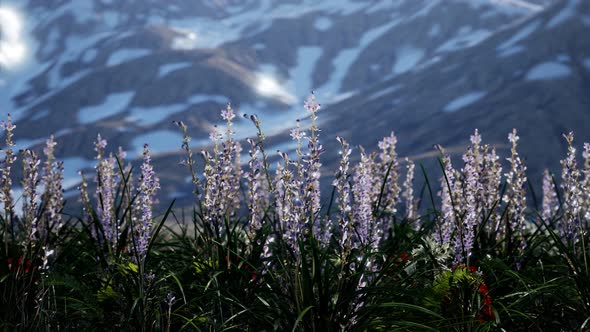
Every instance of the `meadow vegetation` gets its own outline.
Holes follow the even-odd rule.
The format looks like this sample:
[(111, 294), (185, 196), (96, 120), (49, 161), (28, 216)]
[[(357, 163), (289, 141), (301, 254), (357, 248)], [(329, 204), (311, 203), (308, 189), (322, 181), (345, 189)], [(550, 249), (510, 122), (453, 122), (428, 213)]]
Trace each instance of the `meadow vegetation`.
[[(100, 135), (95, 141), (96, 163), (94, 174), (82, 174), (78, 198), (81, 208), (78, 214), (64, 214), (63, 165), (54, 154), (56, 142), (50, 137), (42, 151), (14, 151), (13, 135), (15, 128), (9, 117), (2, 125), (5, 139), (0, 181), (0, 328), (5, 331), (62, 330), (212, 331), (233, 330), (264, 331), (485, 331), (586, 330), (590, 324), (590, 276), (588, 260), (590, 215), (590, 144), (584, 144), (580, 160), (571, 133), (564, 135), (568, 150), (561, 163), (561, 174), (554, 176), (546, 170), (539, 196), (527, 180), (523, 158), (519, 155), (517, 131), (509, 133), (510, 153), (504, 162), (491, 145), (485, 144), (476, 129), (461, 160), (451, 161), (451, 156), (440, 146), (439, 169), (426, 171), (396, 153), (397, 137), (392, 133), (380, 142), (375, 152), (361, 148), (359, 162), (351, 163), (352, 147), (339, 136), (340, 151), (323, 151), (320, 132), (316, 122), (320, 107), (312, 94), (304, 105), (311, 124), (305, 129), (298, 123), (290, 133), (297, 146), (294, 153), (279, 152), (280, 162), (271, 166), (260, 119), (255, 115), (245, 115), (253, 124), (253, 137), (241, 143), (234, 139), (232, 125), (236, 115), (230, 106), (220, 112), (226, 126), (211, 133), (212, 147), (196, 156), (190, 146), (189, 128), (182, 122), (176, 123), (183, 134), (183, 162), (194, 186), (194, 206), (181, 217), (171, 201), (166, 211), (153, 211), (160, 184), (146, 144), (140, 168), (133, 168), (124, 151), (111, 149)], [(341, 162), (333, 174), (322, 174), (321, 155), (339, 153)], [(320, 194), (320, 179), (333, 176), (331, 193)], [(414, 177), (424, 177), (424, 189), (415, 192)], [(22, 166), (22, 178), (14, 179), (13, 168)], [(244, 144), (250, 159), (240, 161)], [(203, 158), (205, 167), (197, 169), (197, 158)], [(15, 197), (15, 186), (22, 187), (22, 195)]]

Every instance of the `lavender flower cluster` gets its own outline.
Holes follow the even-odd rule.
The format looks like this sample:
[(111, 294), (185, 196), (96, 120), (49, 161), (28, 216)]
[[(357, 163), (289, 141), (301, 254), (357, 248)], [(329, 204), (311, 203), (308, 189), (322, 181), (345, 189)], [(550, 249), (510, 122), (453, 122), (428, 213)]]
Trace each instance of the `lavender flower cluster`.
[[(0, 202), (4, 206), (3, 223), (2, 228), (3, 232), (4, 254), (10, 256), (9, 239), (18, 242), (22, 250), (20, 257), (26, 257), (39, 264), (36, 268), (43, 270), (47, 269), (49, 264), (49, 257), (55, 252), (50, 247), (51, 239), (59, 234), (63, 226), (62, 211), (64, 203), (63, 190), (63, 163), (56, 160), (54, 155), (56, 143), (52, 135), (46, 142), (43, 152), (45, 159), (43, 164), (37, 153), (29, 149), (21, 150), (23, 176), (21, 181), (22, 189), (22, 197), (14, 199), (12, 186), (11, 171), (12, 167), (17, 160), (17, 156), (12, 149), (15, 145), (12, 140), (15, 127), (9, 114), (7, 120), (0, 125), (5, 134), (5, 156), (0, 166), (1, 182)], [(22, 201), (21, 211), (17, 211), (15, 206), (17, 201)], [(38, 252), (40, 256), (38, 260), (30, 256), (34, 252)]]
[[(260, 133), (257, 139), (248, 139), (250, 159), (246, 170), (241, 170), (238, 157), (239, 143), (232, 139), (232, 121), (235, 117), (233, 109), (229, 105), (221, 114), (227, 125), (224, 137), (217, 129), (211, 134), (214, 144), (213, 153), (203, 152), (205, 157), (204, 184), (201, 189), (204, 194), (204, 213), (206, 220), (218, 230), (223, 230), (223, 221), (236, 215), (240, 200), (234, 195), (225, 195), (221, 193), (235, 193), (241, 182), (247, 188), (244, 199), (248, 214), (248, 238), (253, 239), (256, 232), (266, 226), (273, 231), (265, 243), (264, 256), (273, 255), (270, 246), (279, 237), (296, 259), (300, 258), (301, 246), (311, 235), (323, 246), (335, 245), (341, 257), (346, 258), (356, 251), (377, 253), (385, 239), (390, 236), (395, 216), (401, 216), (417, 230), (423, 227), (413, 184), (415, 167), (413, 161), (407, 158), (400, 160), (396, 150), (397, 139), (394, 133), (379, 141), (379, 153), (370, 153), (360, 146), (360, 159), (356, 165), (351, 165), (352, 147), (343, 137), (337, 137), (340, 147), (340, 163), (332, 183), (335, 193), (334, 204), (339, 212), (322, 214), (320, 180), (322, 147), (317, 122), (317, 115), (320, 108), (312, 94), (303, 105), (309, 114), (310, 126), (304, 129), (298, 120), (290, 135), (296, 144), (294, 159), (286, 152), (277, 151), (280, 157), (273, 175), (270, 173), (264, 148), (264, 136)], [(527, 185), (526, 167), (517, 150), (519, 137), (515, 129), (509, 135), (510, 155), (506, 160), (507, 170), (503, 173), (502, 163), (494, 146), (482, 143), (482, 136), (476, 129), (470, 139), (471, 144), (462, 156), (463, 166), (455, 169), (449, 155), (440, 147), (443, 175), (440, 179), (440, 208), (435, 221), (434, 234), (440, 246), (449, 244), (456, 264), (469, 264), (477, 239), (482, 233), (503, 243), (511, 249), (522, 252), (527, 248), (527, 237), (533, 229), (532, 219), (526, 219), (534, 213), (527, 204)], [(590, 146), (586, 144), (584, 149), (585, 167), (578, 171), (572, 144), (573, 134), (565, 136), (570, 147), (567, 158), (563, 162), (563, 183), (560, 188), (555, 186), (548, 171), (544, 172), (542, 213), (538, 216), (544, 220), (555, 220), (563, 241), (576, 241), (577, 235), (587, 230), (590, 213)], [(566, 204), (558, 210), (557, 191), (563, 191)], [(256, 116), (249, 116), (259, 130), (260, 122)], [(405, 163), (405, 178), (402, 184), (402, 167)], [(377, 264), (369, 259), (366, 266)], [(556, 217), (561, 210), (564, 218)]]
[[(131, 164), (125, 164), (126, 153), (120, 146), (116, 155), (112, 153), (106, 154), (107, 141), (99, 135), (94, 143), (97, 163), (95, 167), (96, 173), (94, 178), (95, 188), (95, 205), (92, 204), (88, 190), (88, 184), (84, 175), (82, 173), (82, 182), (79, 187), (80, 195), (80, 200), (83, 206), (84, 217), (89, 224), (94, 224), (92, 235), (98, 243), (107, 247), (110, 252), (115, 252), (118, 247), (126, 246), (129, 240), (122, 231), (125, 227), (131, 229), (130, 235), (131, 239), (130, 245), (133, 258), (138, 261), (145, 257), (152, 234), (153, 214), (153, 206), (157, 203), (156, 198), (157, 192), (160, 188), (159, 178), (157, 177), (153, 168), (149, 146), (144, 144), (143, 155), (143, 161), (140, 167), (140, 175), (136, 185), (134, 184)], [(92, 211), (96, 212), (96, 221)]]
[[(507, 137), (512, 144), (511, 157), (507, 159), (511, 166), (509, 173), (505, 174), (507, 187), (503, 195), (501, 191), (502, 179), (502, 167), (499, 161), (495, 148), (489, 145), (482, 145), (482, 137), (476, 129), (470, 140), (471, 144), (463, 156), (463, 167), (458, 170), (453, 168), (450, 156), (439, 146), (442, 155), (441, 164), (443, 168), (443, 175), (440, 180), (440, 190), (439, 195), (441, 202), (440, 215), (437, 219), (436, 232), (436, 237), (440, 244), (452, 242), (455, 255), (455, 262), (468, 264), (474, 246), (474, 242), (478, 232), (484, 232), (495, 235), (498, 239), (506, 238), (507, 234), (524, 249), (524, 244), (526, 197), (525, 184), (526, 180), (525, 169), (516, 149), (518, 137), (515, 130)], [(507, 212), (503, 220), (500, 214), (502, 203), (506, 204)]]
[[(201, 152), (205, 162), (202, 177), (197, 174), (186, 125), (178, 121), (184, 137), (182, 147), (187, 156), (183, 162), (191, 171), (199, 213), (211, 236), (221, 239), (229, 232), (227, 225), (247, 210), (243, 234), (246, 241), (263, 245), (265, 258), (272, 256), (275, 245), (282, 242), (296, 260), (301, 260), (301, 249), (308, 239), (315, 239), (321, 247), (336, 251), (342, 261), (359, 254), (378, 253), (388, 236), (393, 236), (394, 222), (406, 219), (417, 231), (425, 226), (414, 191), (414, 161), (397, 156), (397, 137), (393, 132), (378, 143), (378, 152), (369, 152), (360, 146), (358, 163), (351, 164), (353, 149), (343, 137), (337, 137), (340, 147), (340, 162), (333, 181), (335, 214), (322, 207), (320, 187), (323, 148), (318, 125), (318, 114), (321, 108), (313, 94), (304, 103), (310, 124), (305, 128), (299, 120), (290, 134), (296, 145), (294, 158), (286, 152), (277, 152), (280, 157), (272, 173), (264, 146), (265, 139), (257, 115), (247, 116), (258, 129), (257, 137), (247, 139), (249, 160), (243, 166), (240, 159), (242, 147), (233, 130), (236, 114), (230, 104), (220, 112), (225, 124), (225, 129), (215, 127), (211, 134), (212, 149)], [(469, 264), (478, 238), (482, 233), (495, 238), (514, 250), (522, 251), (527, 248), (527, 236), (532, 230), (532, 221), (539, 219), (555, 227), (562, 241), (575, 245), (590, 224), (590, 144), (584, 144), (582, 169), (578, 167), (572, 133), (565, 135), (569, 150), (562, 164), (561, 185), (557, 185), (549, 171), (544, 172), (542, 210), (536, 216), (527, 204), (527, 185), (526, 167), (517, 150), (519, 138), (515, 129), (507, 136), (511, 147), (505, 174), (495, 147), (482, 143), (481, 135), (476, 129), (470, 139), (471, 143), (462, 157), (462, 167), (455, 168), (448, 153), (441, 147), (440, 207), (435, 217), (434, 236), (438, 245), (449, 245), (456, 263)], [(125, 162), (126, 154), (120, 147), (117, 153), (107, 152), (107, 141), (99, 135), (94, 144), (96, 155), (94, 183), (89, 184), (84, 174), (79, 188), (85, 221), (92, 226), (92, 237), (111, 253), (125, 246), (135, 259), (143, 259), (147, 252), (153, 231), (153, 208), (160, 185), (152, 164), (149, 147), (145, 144), (142, 163), (136, 182), (130, 164)], [(22, 232), (22, 247), (40, 246), (48, 254), (48, 238), (63, 230), (63, 164), (55, 159), (56, 141), (51, 137), (43, 148), (44, 162), (33, 150), (22, 151), (23, 180), (22, 212), (17, 212), (12, 194), (11, 170), (17, 158), (12, 150), (14, 125), (9, 117), (2, 125), (6, 137), (4, 158), (0, 167), (0, 202), (4, 205), (3, 238), (6, 245), (11, 233)], [(363, 260), (368, 267), (374, 267), (380, 262), (374, 258)], [(262, 238), (257, 236), (261, 230), (270, 230), (269, 236)], [(563, 205), (558, 204), (558, 193), (562, 193)]]
[[(211, 151), (202, 151), (205, 161), (202, 181), (194, 181), (198, 204), (202, 201), (201, 212), (205, 224), (213, 235), (223, 236), (225, 222), (238, 214), (241, 200), (238, 194), (241, 183), (245, 187), (243, 200), (248, 211), (247, 238), (252, 241), (259, 230), (266, 227), (273, 231), (264, 244), (266, 257), (272, 254), (271, 245), (279, 237), (295, 258), (299, 260), (301, 245), (313, 236), (324, 249), (335, 242), (343, 258), (349, 256), (354, 249), (363, 247), (376, 252), (389, 231), (391, 218), (403, 204), (407, 219), (417, 220), (417, 202), (413, 192), (414, 163), (406, 158), (407, 175), (403, 184), (403, 196), (400, 184), (400, 164), (396, 151), (397, 137), (392, 133), (379, 143), (380, 153), (367, 153), (361, 147), (361, 160), (354, 168), (350, 163), (352, 149), (347, 141), (339, 136), (341, 161), (334, 182), (336, 204), (340, 212), (335, 215), (322, 213), (320, 185), (322, 166), (320, 159), (324, 151), (320, 138), (320, 130), (317, 125), (318, 113), (321, 108), (313, 94), (305, 102), (304, 106), (309, 118), (309, 127), (304, 128), (299, 120), (291, 131), (291, 136), (296, 145), (294, 159), (286, 152), (278, 151), (279, 159), (272, 175), (264, 148), (265, 138), (260, 128), (260, 121), (255, 115), (247, 116), (259, 130), (258, 137), (247, 139), (249, 160), (246, 169), (242, 169), (239, 158), (241, 146), (233, 137), (232, 125), (236, 114), (230, 105), (220, 113), (227, 124), (223, 134), (216, 126), (210, 136), (213, 143)], [(185, 136), (183, 146), (187, 155), (182, 164), (189, 166), (194, 175), (192, 157), (186, 125), (178, 122)], [(376, 213), (381, 209), (385, 213)]]

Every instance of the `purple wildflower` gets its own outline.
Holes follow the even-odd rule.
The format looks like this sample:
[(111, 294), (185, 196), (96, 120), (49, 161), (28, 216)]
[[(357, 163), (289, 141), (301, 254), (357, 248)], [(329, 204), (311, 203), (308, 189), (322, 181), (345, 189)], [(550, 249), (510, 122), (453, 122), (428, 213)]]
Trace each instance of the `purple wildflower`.
[(153, 218), (152, 207), (157, 191), (160, 187), (159, 179), (155, 174), (151, 161), (149, 146), (145, 143), (143, 154), (143, 162), (141, 166), (141, 176), (138, 189), (139, 193), (138, 200), (135, 206), (137, 219), (139, 219), (139, 223), (137, 226), (137, 254), (141, 261), (145, 256), (152, 233), (151, 234)]
[(542, 205), (542, 216), (543, 220), (548, 221), (554, 216), (557, 211), (558, 207), (558, 203), (556, 189), (551, 175), (547, 169), (545, 169), (543, 175), (543, 181), (542, 188), (543, 192)]
[[(397, 138), (392, 131), (389, 136), (384, 137), (378, 144), (380, 151), (379, 157), (381, 162), (378, 166), (378, 174), (375, 175), (382, 180), (384, 180), (389, 168), (389, 173), (384, 187), (383, 198), (383, 208), (385, 212), (393, 214), (397, 212), (396, 206), (399, 200), (401, 189), (398, 183), (399, 179), (399, 164), (396, 150)], [(381, 190), (380, 183), (376, 183), (375, 191), (379, 194)]]
[(298, 125), (296, 128), (292, 128), (290, 131), (290, 135), (293, 140), (301, 141), (305, 136), (305, 132), (301, 130), (301, 128), (298, 121)]
[[(484, 196), (482, 199), (483, 206), (486, 213), (490, 215), (488, 223), (488, 230), (495, 233), (499, 227), (500, 219), (498, 205), (501, 200), (500, 193), (502, 178), (502, 168), (500, 163), (498, 162), (499, 158), (496, 153), (495, 148), (491, 148), (491, 152), (485, 152), (484, 155), (485, 166), (482, 172), (482, 183)], [(490, 148), (486, 146), (485, 149), (486, 151)]]
[(416, 216), (416, 203), (414, 199), (413, 189), (414, 169), (415, 167), (414, 162), (407, 158), (406, 159), (406, 178), (403, 185), (404, 191), (402, 195), (405, 201), (406, 216), (409, 220), (413, 220)]
[(224, 204), (227, 207), (225, 212), (227, 216), (233, 216), (240, 203), (240, 195), (226, 195), (226, 193), (233, 192), (238, 193), (240, 190), (240, 180), (242, 176), (242, 172), (240, 160), (240, 156), (242, 149), (241, 144), (233, 139), (234, 132), (232, 128), (234, 123), (232, 121), (235, 117), (234, 112), (229, 103), (221, 116), (226, 120), (226, 129), (225, 140), (220, 158), (219, 172), (221, 173), (221, 191), (225, 197)]
[(455, 171), (452, 166), (450, 156), (446, 155), (441, 147), (439, 147), (442, 155), (442, 162), (444, 169), (444, 173), (440, 180), (441, 190), (438, 195), (441, 197), (441, 215), (438, 221), (437, 228), (437, 234), (440, 246), (451, 241), (451, 235), (457, 224), (455, 209), (453, 205), (453, 189), (455, 182)]
[(355, 246), (371, 244), (374, 239), (373, 235), (371, 231), (375, 222), (372, 208), (374, 200), (374, 178), (372, 173), (374, 160), (369, 154), (368, 156), (362, 148), (361, 150), (361, 161), (357, 164), (354, 176), (353, 196), (354, 198), (353, 219), (355, 222), (355, 228), (357, 235)]
[(463, 169), (464, 183), (464, 216), (458, 228), (458, 233), (455, 239), (455, 262), (468, 261), (473, 247), (475, 235), (475, 229), (478, 223), (478, 203), (477, 198), (482, 186), (479, 181), (479, 175), (477, 172), (477, 163), (476, 156), (474, 152), (476, 147), (472, 146), (463, 157), (465, 164)]
[(318, 139), (320, 129), (316, 125), (317, 119), (317, 113), (321, 107), (316, 101), (313, 92), (305, 102), (304, 107), (310, 113), (311, 123), (307, 158), (303, 159), (304, 164), (302, 181), (304, 185), (303, 198), (304, 196), (304, 205), (306, 209), (305, 213), (311, 220), (313, 231), (318, 236), (321, 231), (321, 223), (319, 215), (320, 209), (320, 188), (319, 184), (321, 163), (320, 162), (320, 156), (323, 152), (323, 148)]
[(46, 156), (46, 159), (44, 169), (44, 174), (42, 180), (45, 190), (43, 197), (43, 199), (45, 206), (45, 225), (38, 231), (43, 232), (48, 229), (52, 229), (57, 232), (62, 226), (61, 210), (63, 206), (63, 190), (62, 186), (63, 180), (63, 163), (55, 161), (54, 150), (57, 143), (54, 141), (54, 137), (50, 136), (43, 151)]
[(107, 145), (107, 141), (106, 139), (102, 139), (100, 134), (98, 134), (97, 139), (95, 142), (95, 150), (100, 158), (101, 157), (104, 155), (104, 151)]
[(209, 134), (210, 141), (211, 140), (216, 144), (218, 144), (223, 138), (223, 134), (217, 130), (217, 126), (214, 126), (214, 130)]
[(265, 210), (269, 204), (268, 187), (264, 175), (265, 170), (262, 162), (259, 157), (261, 150), (259, 144), (255, 141), (251, 139), (247, 139), (251, 147), (249, 151), (250, 156), (249, 167), (251, 171), (245, 174), (248, 190), (248, 205), (250, 217), (250, 231), (252, 234), (261, 228)]
[(576, 150), (573, 144), (574, 137), (572, 132), (564, 136), (568, 145), (567, 158), (561, 161), (562, 169), (562, 182), (561, 186), (563, 191), (563, 208), (564, 214), (558, 225), (561, 236), (568, 241), (576, 242), (578, 238), (578, 229), (580, 225), (579, 221), (581, 209), (580, 203), (582, 198), (582, 194), (580, 186), (580, 172), (577, 165), (576, 156)]
[(584, 215), (585, 225), (581, 225), (587, 230), (590, 225), (590, 143), (584, 143), (583, 148), (582, 156), (584, 160), (584, 166), (582, 171), (583, 177), (581, 182), (582, 196), (581, 198), (582, 200), (581, 204), (584, 211), (583, 214)]
[(508, 160), (510, 164), (510, 170), (506, 175), (508, 188), (502, 200), (507, 204), (508, 211), (507, 215), (512, 236), (509, 240), (522, 250), (527, 246), (524, 240), (524, 233), (526, 225), (525, 215), (526, 205), (526, 195), (525, 184), (527, 180), (525, 172), (526, 168), (521, 159), (517, 151), (517, 142), (519, 139), (515, 128), (508, 136), (508, 139), (512, 145), (511, 152), (511, 156)]
[(230, 123), (235, 118), (235, 114), (229, 103), (226, 108), (221, 111), (221, 115), (223, 119)]
[(225, 140), (221, 141), (222, 137), (215, 127), (212, 137), (214, 144), (212, 154), (205, 151), (202, 152), (205, 159), (205, 168), (204, 172), (205, 182), (203, 206), (206, 221), (218, 231), (222, 231), (224, 223), (224, 219), (234, 215), (239, 205), (240, 201), (239, 195), (228, 195), (228, 193), (238, 193), (240, 188), (241, 170), (239, 158), (241, 147), (238, 142), (234, 141), (232, 137), (234, 134), (232, 127), (233, 111), (228, 103), (227, 108), (223, 111), (223, 115), (226, 121), (226, 127)]
[[(304, 104), (305, 109), (310, 113), (311, 124), (310, 129), (310, 134), (307, 138), (301, 129), (301, 125), (298, 119), (297, 126), (291, 133), (291, 137), (297, 141), (297, 146), (296, 151), (298, 158), (294, 161), (295, 173), (289, 182), (278, 183), (281, 185), (290, 188), (290, 193), (295, 200), (293, 206), (294, 211), (289, 214), (289, 223), (293, 223), (297, 219), (297, 225), (290, 225), (291, 229), (305, 237), (312, 233), (318, 236), (325, 232), (330, 233), (331, 229), (330, 223), (321, 223), (319, 212), (321, 207), (320, 202), (320, 189), (319, 184), (321, 163), (320, 162), (320, 156), (323, 152), (323, 148), (318, 139), (320, 130), (317, 126), (317, 113), (321, 106), (315, 101), (315, 97), (312, 93)], [(307, 148), (307, 153), (302, 153), (302, 141), (305, 137), (308, 141)], [(289, 164), (285, 162), (284, 171), (288, 171)], [(324, 240), (328, 238), (331, 234), (325, 234)], [(289, 234), (289, 238), (295, 234)]]
[[(281, 153), (284, 162), (283, 166), (279, 165), (275, 182), (275, 190), (277, 205), (277, 213), (283, 229), (283, 237), (297, 257), (299, 250), (298, 241), (312, 232), (324, 244), (329, 240), (331, 223), (327, 222), (322, 225), (320, 215), (320, 170), (321, 166), (320, 159), (323, 149), (319, 141), (319, 129), (316, 125), (317, 117), (316, 113), (320, 108), (313, 94), (305, 102), (304, 107), (310, 114), (311, 124), (309, 137), (306, 137), (301, 128), (301, 122), (297, 120), (297, 126), (291, 133), (291, 137), (297, 141), (297, 160), (293, 163), (295, 167), (295, 173), (291, 172), (289, 158), (286, 153)], [(308, 141), (307, 148), (308, 152), (304, 155), (302, 151), (302, 141), (305, 137)]]
[(5, 132), (5, 156), (0, 171), (1, 175), (0, 179), (1, 183), (0, 197), (0, 201), (4, 203), (4, 213), (5, 211), (4, 220), (5, 223), (4, 228), (4, 241), (7, 246), (8, 240), (8, 230), (11, 226), (12, 218), (14, 214), (13, 200), (11, 190), (12, 185), (11, 172), (12, 165), (16, 160), (16, 156), (13, 152), (12, 149), (15, 145), (12, 140), (13, 136), (13, 132), (16, 127), (12, 122), (11, 114), (8, 113), (7, 120), (2, 122), (0, 126)]
[(305, 132), (301, 128), (301, 123), (299, 119), (297, 119), (296, 122), (296, 128), (291, 129), (291, 133), (290, 135), (292, 139), (296, 141), (297, 145), (296, 151), (298, 156), (300, 157), (303, 155), (302, 150), (302, 139), (306, 136)]
[(297, 182), (294, 178), (294, 174), (289, 168), (290, 161), (287, 153), (280, 153), (283, 160), (283, 164), (279, 163), (277, 165), (274, 191), (277, 215), (279, 222), (279, 229), (283, 236), (283, 239), (296, 257), (299, 257), (299, 246), (298, 242), (302, 231), (300, 221), (301, 217), (302, 203), (299, 193), (299, 186)]
[(349, 168), (351, 151), (350, 146), (342, 137), (336, 137), (341, 146), (340, 154), (341, 156), (340, 166), (333, 184), (336, 188), (338, 195), (338, 200), (340, 213), (339, 222), (338, 220), (341, 237), (339, 244), (345, 257), (350, 253), (352, 244), (351, 240), (353, 235), (352, 223), (350, 214), (352, 210), (350, 203), (350, 198), (351, 190), (349, 180)]
[(120, 145), (118, 148), (117, 157), (121, 162), (122, 164), (123, 162), (127, 156), (127, 152), (123, 150), (123, 149)]
[(116, 185), (116, 177), (114, 169), (115, 160), (112, 156), (105, 158), (105, 149), (107, 145), (107, 141), (101, 138), (100, 133), (95, 142), (95, 150), (97, 154), (96, 176), (95, 180), (96, 184), (96, 191), (95, 196), (98, 203), (96, 208), (96, 212), (102, 227), (105, 241), (113, 247), (116, 246), (118, 227), (116, 219), (114, 215), (114, 204)]
[(37, 210), (38, 206), (37, 201), (39, 198), (37, 191), (37, 187), (39, 180), (39, 174), (38, 170), (40, 163), (40, 161), (36, 153), (27, 149), (23, 151), (23, 178), (22, 182), (23, 192), (23, 217), (26, 224), (25, 226), (28, 240), (24, 244), (25, 246), (29, 243), (33, 244), (37, 236), (37, 222), (38, 224)]
[(304, 107), (309, 113), (310, 111), (311, 116), (315, 116), (316, 113), (320, 110), (321, 106), (317, 101), (316, 101), (314, 92), (312, 91), (310, 95), (304, 102)]
[(216, 171), (216, 167), (217, 161), (216, 157), (217, 153), (212, 154), (207, 151), (201, 151), (205, 162), (203, 173), (205, 181), (203, 203), (204, 214), (207, 222), (214, 227), (220, 227), (216, 224), (218, 215), (221, 215), (221, 208), (218, 203), (219, 190), (218, 186), (219, 180), (219, 175)]

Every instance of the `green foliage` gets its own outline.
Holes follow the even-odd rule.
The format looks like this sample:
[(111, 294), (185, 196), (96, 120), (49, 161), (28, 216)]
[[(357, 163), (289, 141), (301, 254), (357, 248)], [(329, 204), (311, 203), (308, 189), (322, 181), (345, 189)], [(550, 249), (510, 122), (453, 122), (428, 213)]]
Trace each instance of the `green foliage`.
[[(170, 205), (163, 213), (152, 217), (145, 254), (138, 251), (140, 221), (146, 202), (137, 203), (143, 192), (132, 190), (132, 168), (127, 168), (118, 160), (118, 182), (112, 197), (112, 220), (116, 221), (115, 236), (107, 241), (105, 225), (100, 210), (107, 206), (107, 195), (99, 191), (93, 205), (89, 198), (83, 199), (84, 210), (77, 218), (62, 215), (64, 222), (41, 238), (36, 232), (30, 241), (26, 232), (37, 218), (47, 218), (48, 195), (34, 212), (22, 217), (9, 213), (1, 216), (0, 287), (0, 329), (8, 331), (63, 330), (196, 331), (481, 331), (505, 330), (516, 331), (555, 330), (574, 331), (587, 329), (590, 323), (590, 276), (588, 262), (588, 231), (580, 231), (577, 241), (565, 240), (554, 225), (564, 218), (562, 202), (545, 221), (540, 213), (526, 212), (529, 230), (511, 230), (511, 206), (497, 199), (474, 213), (473, 246), (468, 256), (456, 259), (453, 244), (442, 241), (438, 232), (443, 212), (437, 209), (434, 192), (425, 169), (421, 168), (426, 184), (422, 191), (423, 215), (410, 217), (410, 211), (396, 211), (393, 197), (386, 184), (399, 178), (397, 162), (388, 161), (380, 171), (373, 154), (365, 162), (383, 177), (369, 183), (366, 219), (384, 225), (376, 242), (361, 237), (358, 216), (345, 208), (348, 203), (359, 204), (359, 197), (352, 197), (349, 202), (335, 202), (335, 193), (316, 212), (308, 206), (297, 220), (302, 226), (294, 242), (286, 234), (285, 224), (278, 213), (277, 199), (265, 206), (257, 206), (257, 227), (253, 226), (253, 202), (231, 205), (249, 197), (217, 192), (218, 187), (236, 179), (227, 174), (217, 183), (208, 178), (201, 184), (196, 174), (185, 126), (181, 125), (185, 134), (184, 144), (195, 189), (196, 202), (189, 216)], [(441, 176), (450, 192), (452, 219), (462, 228), (468, 211), (453, 199), (462, 197), (464, 188), (451, 182), (447, 173)], [(271, 178), (259, 120), (252, 116), (258, 131), (258, 142), (252, 142), (253, 149), (260, 148), (262, 168), (252, 172), (251, 181), (260, 174), (269, 190), (277, 184)], [(225, 143), (216, 142), (215, 154), (207, 161), (211, 177), (216, 177), (213, 166), (230, 169), (221, 148), (233, 144), (230, 129)], [(340, 191), (354, 180), (342, 163), (337, 185)], [(284, 156), (285, 166), (296, 165), (292, 177), (305, 174), (304, 165), (313, 159), (299, 160), (292, 164)], [(314, 191), (313, 180), (299, 183), (308, 192)], [(233, 115), (229, 107), (224, 115), (230, 122)], [(341, 241), (348, 230), (350, 238), (362, 240)], [(248, 184), (236, 181), (244, 192)], [(415, 206), (411, 196), (407, 210)], [(496, 230), (502, 230), (507, 236), (497, 236)], [(313, 197), (302, 195), (303, 200), (313, 201)], [(497, 197), (504, 197), (505, 184)], [(456, 239), (464, 229), (452, 234)], [(327, 223), (316, 228), (318, 220)]]

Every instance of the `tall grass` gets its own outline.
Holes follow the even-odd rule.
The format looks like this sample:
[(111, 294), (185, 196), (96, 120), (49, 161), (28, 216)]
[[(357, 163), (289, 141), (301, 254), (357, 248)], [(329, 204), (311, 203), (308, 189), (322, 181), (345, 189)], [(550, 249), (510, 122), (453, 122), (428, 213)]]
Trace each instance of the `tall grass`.
[[(454, 166), (449, 155), (440, 147), (440, 170), (415, 172), (413, 161), (398, 157), (394, 133), (381, 140), (376, 153), (361, 148), (359, 163), (351, 164), (352, 147), (339, 136), (340, 151), (324, 151), (317, 122), (320, 107), (312, 95), (304, 105), (312, 124), (304, 129), (299, 122), (290, 133), (296, 144), (295, 153), (280, 152), (277, 164), (271, 166), (260, 119), (251, 114), (255, 135), (244, 142), (235, 141), (233, 130), (234, 111), (228, 106), (221, 114), (227, 126), (211, 133), (212, 148), (201, 153), (205, 167), (198, 170), (186, 124), (177, 122), (184, 136), (185, 165), (194, 186), (194, 204), (190, 211), (174, 209), (174, 202), (158, 214), (153, 210), (160, 184), (152, 165), (149, 148), (146, 144), (140, 168), (133, 168), (122, 149), (112, 153), (103, 137), (97, 137), (95, 174), (82, 176), (79, 199), (81, 210), (76, 216), (63, 214), (62, 164), (54, 156), (55, 141), (50, 137), (42, 153), (30, 150), (21, 151), (23, 197), (13, 197), (12, 168), (18, 164), (12, 138), (15, 127), (9, 118), (2, 126), (5, 132), (5, 155), (0, 170), (1, 231), (0, 274), (0, 325), (3, 330), (83, 330), (194, 331), (209, 330), (296, 331), (409, 330), (460, 331), (521, 330), (585, 330), (590, 324), (590, 295), (588, 257), (590, 209), (590, 145), (584, 144), (582, 167), (578, 165), (572, 134), (565, 135), (569, 150), (562, 162), (561, 181), (546, 171), (540, 203), (526, 200), (536, 196), (526, 178), (526, 167), (518, 152), (516, 130), (507, 136), (512, 147), (505, 165), (493, 147), (484, 143), (476, 130), (458, 168)], [(322, 153), (337, 153), (341, 156), (329, 196), (320, 193), (321, 166)], [(416, 198), (413, 186), (414, 173), (424, 175), (426, 186)], [(242, 142), (247, 144), (249, 161), (241, 162)]]

